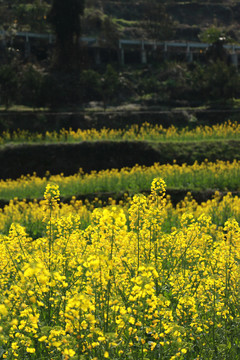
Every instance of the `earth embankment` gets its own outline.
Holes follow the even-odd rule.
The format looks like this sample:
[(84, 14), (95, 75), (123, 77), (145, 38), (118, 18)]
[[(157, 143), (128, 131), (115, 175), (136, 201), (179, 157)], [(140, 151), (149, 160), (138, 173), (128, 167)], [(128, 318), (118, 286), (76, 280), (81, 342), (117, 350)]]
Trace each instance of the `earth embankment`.
[(65, 143), (36, 145), (34, 144), (7, 145), (0, 148), (0, 179), (15, 178), (36, 172), (38, 176), (44, 176), (47, 171), (53, 174), (63, 173), (67, 176), (78, 172), (80, 168), (85, 172), (97, 171), (115, 168), (132, 167), (137, 164), (141, 165), (150, 166), (157, 162), (161, 164), (172, 163), (174, 159), (178, 164), (186, 163), (192, 164), (196, 161), (201, 162), (207, 159), (210, 161), (223, 160), (225, 161), (240, 160), (240, 141), (233, 140), (229, 141), (212, 141), (190, 142), (161, 142), (161, 143), (141, 141), (107, 141), (85, 142), (71, 144)]

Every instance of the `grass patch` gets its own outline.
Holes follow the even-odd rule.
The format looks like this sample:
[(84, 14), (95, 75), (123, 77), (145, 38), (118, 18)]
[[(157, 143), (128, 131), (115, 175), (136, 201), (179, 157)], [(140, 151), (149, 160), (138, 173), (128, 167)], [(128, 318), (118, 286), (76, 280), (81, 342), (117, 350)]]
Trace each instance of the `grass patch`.
[(34, 108), (29, 106), (21, 105), (11, 105), (6, 111), (6, 107), (2, 105), (0, 105), (0, 111), (4, 112), (9, 111), (20, 112), (24, 112), (43, 111), (47, 111), (50, 109), (46, 107)]

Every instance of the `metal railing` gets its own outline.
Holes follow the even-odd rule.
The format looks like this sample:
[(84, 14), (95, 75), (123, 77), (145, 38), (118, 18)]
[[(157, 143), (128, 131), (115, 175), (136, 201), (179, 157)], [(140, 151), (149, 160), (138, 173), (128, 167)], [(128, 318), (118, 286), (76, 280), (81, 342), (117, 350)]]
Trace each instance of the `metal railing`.
[[(178, 41), (159, 41), (147, 40), (125, 39), (119, 39), (119, 46), (120, 50), (123, 46), (132, 45), (130, 46), (138, 45), (142, 47), (149, 46), (157, 47), (159, 46), (164, 47), (165, 52), (170, 48), (186, 48), (187, 51), (191, 51), (195, 49), (205, 49), (212, 45), (210, 43), (192, 42), (188, 41), (184, 42)], [(0, 36), (5, 40), (8, 36), (19, 37), (24, 37), (27, 43), (31, 39), (46, 39), (50, 43), (55, 42), (55, 37), (52, 33), (44, 34), (28, 32), (17, 32), (13, 34), (9, 34), (7, 31), (0, 30)], [(98, 38), (88, 37), (81, 37), (80, 40), (82, 42), (87, 43), (88, 46), (99, 46), (99, 47), (103, 46), (104, 41), (101, 41), (101, 46)], [(224, 44), (223, 47), (233, 52), (240, 50), (240, 45), (234, 44)]]

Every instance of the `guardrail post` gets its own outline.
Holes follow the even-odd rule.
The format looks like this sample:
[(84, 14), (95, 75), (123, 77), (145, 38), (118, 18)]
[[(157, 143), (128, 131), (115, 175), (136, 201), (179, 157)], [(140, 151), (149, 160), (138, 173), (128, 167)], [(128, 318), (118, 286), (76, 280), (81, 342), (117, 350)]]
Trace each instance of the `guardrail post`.
[(143, 64), (147, 64), (147, 55), (146, 51), (144, 47), (144, 41), (142, 41), (141, 48), (141, 63)]
[(6, 33), (4, 29), (2, 32), (2, 45), (4, 49), (6, 46)]
[(120, 65), (124, 65), (125, 63), (125, 59), (124, 48), (122, 47), (121, 40), (119, 40), (119, 61)]
[(53, 38), (52, 34), (49, 34), (49, 44), (52, 44), (53, 42)]
[(167, 42), (164, 42), (164, 46), (163, 53), (164, 60), (167, 60), (168, 56), (168, 46)]
[(31, 52), (31, 47), (28, 34), (26, 32), (25, 45), (25, 58), (28, 58), (30, 56)]
[(100, 49), (99, 48), (95, 48), (95, 63), (96, 65), (100, 65), (101, 63)]
[(193, 60), (193, 54), (190, 50), (190, 47), (188, 43), (187, 45), (187, 51), (186, 56), (187, 62), (191, 63)]
[(230, 55), (231, 64), (235, 66), (237, 69), (238, 67), (238, 55), (235, 51), (235, 47), (233, 45), (232, 49), (232, 53)]

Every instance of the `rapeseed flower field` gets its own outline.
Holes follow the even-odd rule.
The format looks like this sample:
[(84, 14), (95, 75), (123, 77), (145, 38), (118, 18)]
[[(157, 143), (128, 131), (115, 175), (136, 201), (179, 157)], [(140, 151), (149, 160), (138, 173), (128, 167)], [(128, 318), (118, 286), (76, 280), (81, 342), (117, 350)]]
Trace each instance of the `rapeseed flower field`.
[(232, 162), (228, 162), (221, 161), (211, 162), (207, 160), (201, 163), (196, 162), (192, 165), (184, 164), (180, 165), (174, 162), (171, 164), (161, 164), (157, 163), (149, 167), (136, 165), (132, 168), (113, 169), (98, 171), (93, 171), (90, 173), (83, 173), (81, 168), (77, 174), (69, 176), (64, 176), (64, 174), (54, 175), (47, 174), (42, 179), (35, 174), (24, 176), (16, 180), (0, 180), (0, 199), (8, 200), (12, 199), (12, 194), (19, 199), (28, 199), (41, 198), (47, 183), (57, 184), (63, 197), (75, 196), (103, 192), (128, 192), (132, 195), (136, 193), (149, 190), (152, 182), (155, 177), (161, 177), (168, 184), (168, 188), (196, 190), (203, 189), (212, 189), (236, 191), (240, 190), (239, 180), (240, 176), (240, 160), (235, 160)]
[[(191, 198), (190, 193), (175, 209), (166, 195), (166, 183), (161, 177), (154, 177), (152, 181), (150, 195), (136, 194), (120, 205), (113, 202), (102, 208), (97, 202), (95, 207), (73, 199), (70, 204), (61, 204), (59, 185), (53, 182), (47, 183), (43, 200), (39, 203), (13, 200), (0, 212), (0, 288), (0, 359), (34, 359), (78, 360), (127, 359), (133, 360), (162, 359), (166, 360), (238, 359), (240, 351), (239, 329), (240, 321), (240, 274), (239, 270), (240, 256), (240, 231), (239, 224), (240, 200), (229, 193), (221, 200), (218, 192), (212, 200), (200, 205)], [(38, 230), (28, 229), (27, 224), (38, 223)]]
[[(190, 213), (197, 217), (203, 214), (210, 216), (214, 224), (218, 226), (223, 226), (228, 219), (233, 217), (240, 223), (240, 198), (234, 195), (230, 192), (223, 196), (217, 190), (214, 196), (206, 202), (198, 204), (189, 191), (184, 199), (175, 206), (172, 204), (170, 195), (166, 195), (166, 211), (162, 219), (162, 231), (169, 232), (174, 228), (179, 228), (181, 221), (181, 216), (185, 213)], [(0, 233), (7, 235), (12, 223), (17, 223), (24, 227), (29, 236), (35, 239), (42, 236), (45, 232), (45, 225), (43, 221), (45, 214), (45, 200), (39, 200), (27, 201), (26, 199), (20, 200), (14, 198), (0, 210)], [(61, 216), (71, 215), (78, 216), (80, 220), (80, 229), (85, 230), (91, 223), (92, 213), (95, 208), (101, 208), (115, 206), (122, 207), (127, 214), (132, 198), (126, 194), (122, 200), (117, 201), (110, 197), (106, 202), (96, 197), (92, 202), (87, 199), (78, 201), (74, 195), (68, 203), (59, 202), (58, 215)]]
[(85, 130), (77, 129), (75, 132), (72, 128), (68, 129), (61, 129), (58, 133), (57, 131), (41, 133), (32, 133), (26, 130), (19, 130), (11, 132), (7, 131), (2, 132), (0, 139), (0, 145), (11, 143), (50, 143), (65, 142), (96, 141), (104, 141), (102, 140), (117, 141), (123, 140), (132, 141), (190, 141), (213, 140), (224, 140), (239, 139), (240, 131), (240, 124), (237, 122), (231, 122), (230, 120), (222, 124), (218, 124), (211, 126), (196, 126), (193, 130), (187, 127), (180, 129), (172, 125), (166, 129), (161, 125), (152, 125), (147, 122), (141, 125), (134, 124), (127, 129), (113, 129), (103, 128), (99, 130), (93, 128)]

